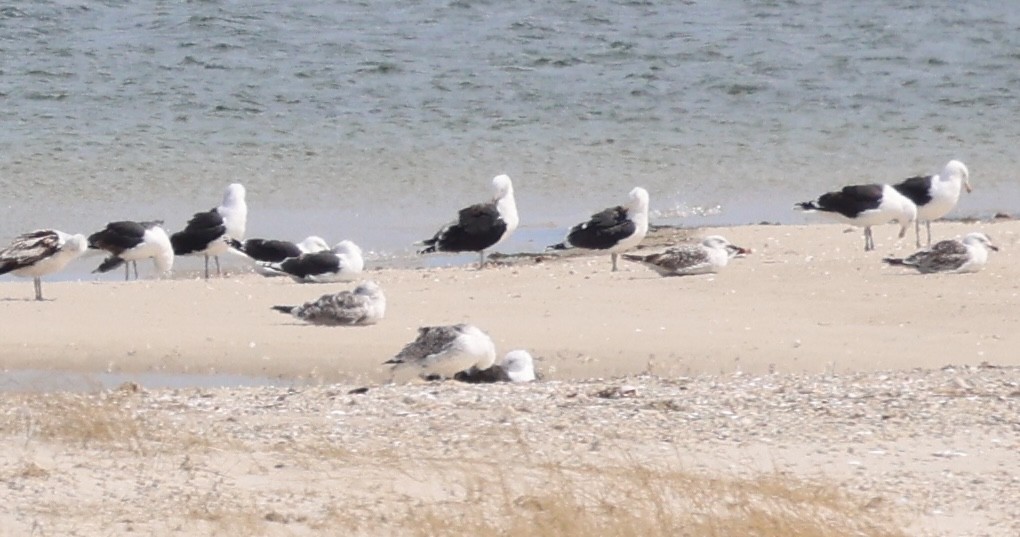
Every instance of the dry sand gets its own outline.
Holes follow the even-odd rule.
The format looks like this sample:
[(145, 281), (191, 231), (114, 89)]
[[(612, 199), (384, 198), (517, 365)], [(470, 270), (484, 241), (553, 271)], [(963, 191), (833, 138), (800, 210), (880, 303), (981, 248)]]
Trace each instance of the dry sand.
[[(33, 302), (30, 280), (0, 284), (0, 369), (50, 369), (82, 371), (231, 373), (342, 384), (338, 386), (140, 392), (130, 406), (198, 435), (207, 423), (228, 445), (153, 461), (147, 450), (129, 449), (122, 462), (97, 460), (105, 450), (32, 437), (15, 417), (43, 411), (40, 401), (6, 393), (7, 427), (0, 428), (0, 476), (22, 501), (0, 523), (0, 534), (23, 535), (37, 525), (94, 535), (126, 532), (122, 522), (163, 505), (160, 494), (130, 493), (112, 484), (137, 473), (168, 475), (152, 487), (198, 495), (201, 484), (174, 481), (191, 464), (220, 476), (226, 494), (241, 505), (285, 502), (288, 512), (307, 521), (327, 503), (346, 499), (327, 494), (310, 503), (300, 500), (307, 474), (322, 471), (316, 490), (372, 475), (384, 482), (394, 477), (367, 461), (339, 470), (328, 456), (282, 474), (280, 487), (260, 488), (281, 442), (294, 442), (315, 427), (348, 431), (316, 442), (359, 453), (405, 445), (410, 453), (457, 457), (507, 437), (478, 437), (457, 427), (489, 418), (485, 409), (498, 406), (500, 420), (534, 427), (534, 439), (587, 464), (618, 464), (618, 453), (631, 453), (639, 464), (668, 460), (683, 466), (732, 473), (764, 471), (827, 478), (914, 517), (908, 527), (922, 534), (1012, 536), (1020, 534), (1020, 484), (1014, 476), (1020, 448), (1018, 291), (1020, 222), (938, 223), (936, 239), (982, 229), (1002, 248), (980, 274), (923, 276), (881, 264), (880, 257), (914, 252), (912, 235), (897, 242), (892, 226), (876, 228), (877, 252), (864, 252), (861, 232), (840, 226), (754, 226), (657, 233), (649, 248), (685, 237), (719, 233), (754, 252), (717, 275), (666, 279), (640, 266), (621, 261), (621, 272), (610, 273), (608, 255), (549, 258), (514, 257), (509, 265), (485, 269), (369, 270), (388, 295), (387, 317), (379, 325), (361, 328), (312, 327), (270, 310), (273, 304), (296, 304), (352, 285), (303, 285), (246, 274), (207, 281), (43, 282), (47, 302)], [(490, 332), (501, 352), (523, 347), (534, 353), (547, 380), (530, 386), (378, 386), (389, 376), (381, 364), (414, 337), (418, 325), (471, 322)], [(634, 385), (636, 397), (600, 398), (592, 393)], [(362, 489), (359, 506), (387, 502)], [(301, 402), (299, 417), (286, 410), (291, 393)], [(372, 386), (363, 399), (345, 393), (357, 385)], [(89, 498), (95, 507), (66, 511), (79, 498)], [(265, 436), (262, 440), (239, 440), (238, 428)], [(664, 419), (641, 420), (634, 404)], [(349, 424), (374, 433), (354, 438), (345, 425)], [(98, 521), (89, 517), (97, 509), (112, 513)], [(423, 499), (419, 492), (401, 491), (401, 498)], [(236, 451), (250, 452), (251, 459), (231, 460)], [(303, 534), (293, 526), (280, 534)]]

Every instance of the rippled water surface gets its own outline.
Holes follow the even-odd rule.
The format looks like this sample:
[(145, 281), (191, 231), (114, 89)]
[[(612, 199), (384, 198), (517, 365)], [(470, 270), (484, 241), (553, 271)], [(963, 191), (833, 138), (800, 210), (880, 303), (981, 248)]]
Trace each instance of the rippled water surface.
[(632, 186), (643, 185), (652, 193), (653, 222), (688, 224), (804, 221), (790, 205), (846, 182), (890, 181), (921, 173), (935, 173), (952, 157), (967, 162), (976, 191), (962, 201), (956, 214), (980, 216), (1020, 209), (1017, 144), (1020, 139), (1020, 12), (1009, 2), (892, 1), (882, 2), (771, 1), (655, 2), (597, 0), (565, 2), (421, 1), (254, 2), (141, 0), (129, 2), (11, 1), (0, 7), (0, 231), (3, 240), (37, 226), (89, 233), (111, 220), (163, 218), (174, 231), (194, 212), (215, 206), (227, 182), (241, 181), (249, 188), (249, 235), (298, 239), (313, 231), (334, 241), (350, 237), (378, 256), (410, 254), (412, 242), (429, 235), (461, 206), (487, 198), (489, 178), (503, 172), (514, 178), (523, 227), (507, 249), (539, 249), (548, 236), (601, 207), (621, 202)]

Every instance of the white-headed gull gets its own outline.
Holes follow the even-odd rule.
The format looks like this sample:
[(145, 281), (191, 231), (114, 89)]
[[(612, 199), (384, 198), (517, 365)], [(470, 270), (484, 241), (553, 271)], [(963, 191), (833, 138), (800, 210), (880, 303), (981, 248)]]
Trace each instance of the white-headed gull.
[(959, 199), (962, 186), (969, 194), (972, 190), (969, 180), (969, 171), (961, 161), (951, 160), (939, 175), (934, 175), (913, 177), (893, 185), (899, 192), (914, 202), (917, 207), (917, 219), (915, 224), (916, 240), (916, 246), (921, 247), (920, 234), (920, 222), (925, 221), (928, 239), (926, 244), (931, 245), (931, 221), (941, 218), (950, 212), (956, 205)]
[(516, 206), (512, 182), (507, 175), (499, 175), (492, 179), (493, 196), (492, 200), (467, 207), (459, 211), (457, 220), (442, 227), (432, 238), (422, 241), (426, 248), (420, 249), (419, 254), (438, 252), (479, 252), (479, 269), (484, 265), (485, 250), (497, 245), (511, 235), (520, 223)]
[(569, 231), (565, 240), (548, 248), (552, 250), (561, 250), (571, 248), (578, 248), (610, 251), (613, 271), (617, 270), (618, 253), (634, 248), (645, 238), (648, 228), (649, 194), (644, 188), (636, 187), (630, 191), (628, 205), (608, 208), (595, 214), (587, 221), (573, 226)]
[(247, 207), (245, 199), (245, 188), (240, 184), (234, 183), (227, 187), (221, 205), (209, 211), (197, 213), (190, 219), (184, 230), (170, 236), (175, 255), (193, 255), (202, 254), (205, 258), (205, 278), (209, 278), (209, 257), (213, 256), (216, 262), (217, 274), (221, 274), (218, 256), (229, 249), (227, 239), (243, 240), (245, 232), (247, 216)]

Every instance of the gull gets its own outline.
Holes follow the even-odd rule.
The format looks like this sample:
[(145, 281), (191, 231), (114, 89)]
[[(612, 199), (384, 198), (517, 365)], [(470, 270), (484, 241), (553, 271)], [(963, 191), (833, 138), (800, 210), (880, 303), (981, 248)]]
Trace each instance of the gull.
[(913, 177), (893, 185), (899, 192), (913, 201), (917, 207), (917, 219), (915, 223), (916, 241), (916, 246), (921, 247), (920, 234), (920, 221), (925, 221), (928, 239), (927, 244), (931, 246), (931, 221), (942, 217), (949, 213), (956, 205), (960, 197), (961, 187), (965, 188), (968, 193), (973, 192), (969, 180), (969, 171), (961, 161), (953, 160), (946, 164), (941, 173), (937, 175), (921, 176)]
[(72, 260), (80, 256), (87, 248), (86, 238), (80, 234), (71, 235), (57, 230), (45, 229), (25, 233), (15, 238), (10, 245), (0, 251), (0, 275), (8, 273), (18, 276), (33, 278), (36, 300), (43, 300), (41, 282), (41, 277), (61, 270)]
[(167, 274), (173, 268), (174, 252), (168, 235), (162, 225), (163, 221), (118, 221), (109, 223), (103, 229), (88, 236), (88, 247), (106, 251), (111, 255), (100, 264), (93, 272), (107, 272), (124, 263), (125, 269), (125, 281), (130, 278), (129, 260), (134, 267), (135, 278), (138, 279), (137, 260), (152, 258), (159, 275)]
[(942, 272), (955, 273), (978, 272), (987, 262), (990, 250), (998, 251), (998, 247), (994, 245), (986, 234), (981, 232), (973, 232), (968, 234), (961, 240), (941, 240), (931, 247), (917, 252), (905, 258), (886, 257), (883, 261), (894, 266), (904, 266), (913, 268), (922, 273), (933, 273)]
[(903, 238), (909, 225), (917, 219), (917, 206), (892, 186), (882, 184), (848, 185), (837, 191), (829, 192), (812, 201), (797, 203), (795, 208), (810, 212), (819, 212), (835, 219), (864, 229), (865, 251), (874, 250), (874, 243), (871, 226), (896, 222), (902, 227), (898, 238)]
[(392, 365), (391, 371), (395, 379), (399, 375), (404, 376), (409, 372), (423, 378), (434, 374), (443, 378), (452, 378), (458, 373), (473, 367), (480, 370), (487, 369), (493, 365), (496, 357), (495, 346), (491, 338), (478, 327), (468, 324), (457, 324), (446, 326), (428, 326), (419, 328), (417, 338), (403, 347), (397, 355), (383, 363)]
[(572, 248), (580, 248), (596, 250), (605, 250), (611, 252), (612, 271), (617, 271), (618, 253), (636, 247), (646, 236), (648, 229), (649, 194), (644, 188), (636, 187), (630, 191), (628, 205), (608, 208), (595, 214), (587, 221), (573, 226), (569, 231), (564, 241), (548, 247), (547, 250), (562, 250)]
[(208, 211), (194, 214), (183, 230), (170, 236), (175, 255), (203, 254), (205, 261), (205, 278), (209, 279), (209, 257), (213, 256), (216, 262), (217, 274), (221, 274), (218, 256), (229, 249), (227, 239), (241, 240), (244, 238), (247, 216), (246, 194), (245, 189), (241, 184), (235, 183), (229, 185), (225, 191), (221, 205)]
[(338, 293), (322, 295), (319, 299), (296, 306), (272, 306), (274, 310), (289, 314), (310, 324), (332, 326), (370, 325), (376, 323), (384, 317), (386, 305), (385, 295), (375, 281), (364, 281), (352, 291), (345, 290)]
[(714, 235), (705, 238), (701, 243), (673, 246), (659, 253), (645, 254), (623, 254), (623, 259), (642, 263), (664, 276), (677, 276), (716, 273), (728, 264), (729, 260), (737, 255), (748, 254), (750, 250), (732, 244), (722, 236)]
[(493, 197), (490, 201), (469, 206), (459, 211), (457, 220), (444, 226), (431, 238), (420, 242), (426, 246), (417, 253), (422, 254), (437, 252), (479, 252), (479, 270), (484, 265), (485, 250), (499, 244), (511, 235), (518, 226), (519, 220), (512, 183), (508, 175), (499, 175), (492, 179)]

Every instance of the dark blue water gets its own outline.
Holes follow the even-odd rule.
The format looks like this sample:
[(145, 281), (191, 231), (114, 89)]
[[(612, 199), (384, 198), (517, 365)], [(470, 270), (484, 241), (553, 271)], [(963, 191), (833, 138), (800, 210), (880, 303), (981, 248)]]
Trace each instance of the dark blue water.
[(194, 212), (215, 206), (226, 184), (239, 180), (249, 188), (249, 235), (299, 239), (313, 232), (334, 242), (350, 237), (378, 258), (407, 257), (414, 241), (430, 235), (462, 206), (487, 198), (490, 177), (507, 172), (514, 179), (523, 226), (505, 250), (526, 250), (601, 207), (622, 202), (635, 184), (651, 191), (652, 222), (696, 225), (803, 221), (790, 205), (847, 182), (890, 181), (939, 170), (952, 157), (967, 162), (976, 191), (962, 200), (954, 216), (987, 216), (997, 211), (1015, 212), (1020, 200), (1017, 141), (1020, 137), (1020, 12), (1009, 2), (892, 1), (882, 2), (771, 1), (665, 2), (611, 1), (537, 2), (456, 1), (294, 2), (148, 1), (125, 2), (8, 1), (0, 11), (0, 238), (42, 226), (87, 233), (111, 220), (163, 218), (173, 232)]

